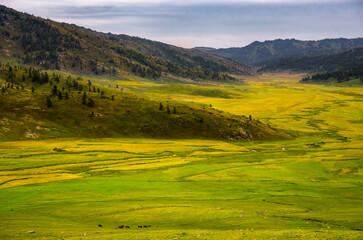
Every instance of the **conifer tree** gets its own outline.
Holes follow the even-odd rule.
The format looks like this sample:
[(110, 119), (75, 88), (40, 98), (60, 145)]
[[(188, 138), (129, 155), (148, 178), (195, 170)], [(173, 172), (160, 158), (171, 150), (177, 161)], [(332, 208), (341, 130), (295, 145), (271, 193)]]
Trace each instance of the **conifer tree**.
[(52, 103), (48, 95), (47, 97), (46, 104), (48, 108), (52, 107)]
[(84, 92), (82, 98), (82, 104), (86, 105), (86, 103), (87, 97), (86, 92)]
[(58, 99), (61, 100), (62, 100), (63, 96), (62, 97), (62, 92), (60, 90), (58, 93)]
[(53, 95), (57, 95), (58, 91), (57, 87), (55, 84), (52, 89), (52, 93)]
[(92, 98), (88, 98), (88, 105), (92, 107), (93, 105), (94, 107), (94, 102)]
[(160, 103), (159, 108), (159, 110), (163, 110), (163, 106), (162, 103)]
[(167, 105), (167, 113), (170, 114), (171, 113), (169, 105)]

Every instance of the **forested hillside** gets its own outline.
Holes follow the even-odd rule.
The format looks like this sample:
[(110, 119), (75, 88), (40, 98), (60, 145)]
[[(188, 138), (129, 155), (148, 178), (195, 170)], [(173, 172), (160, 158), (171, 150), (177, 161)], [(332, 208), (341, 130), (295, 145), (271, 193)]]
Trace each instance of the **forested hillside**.
[(164, 138), (188, 138), (234, 140), (256, 140), (283, 139), (291, 137), (284, 132), (273, 128), (254, 119), (223, 112), (206, 105), (191, 106), (181, 102), (162, 99), (157, 99), (134, 92), (129, 88), (109, 80), (98, 81), (57, 71), (50, 71), (40, 70), (19, 65), (0, 64), (0, 139), (14, 139), (66, 137), (141, 137)]
[(252, 70), (251, 66), (237, 61), (213, 54), (209, 54), (195, 49), (186, 49), (159, 42), (137, 37), (133, 37), (123, 34), (102, 33), (74, 25), (72, 25), (84, 31), (103, 38), (108, 39), (114, 42), (140, 52), (146, 55), (150, 55), (156, 57), (167, 60), (175, 64), (179, 64), (190, 68), (197, 67), (211, 71), (218, 72), (225, 72), (239, 74), (250, 74)]
[(315, 56), (309, 57), (310, 56), (296, 57), (287, 57), (272, 61), (263, 66), (258, 70), (261, 72), (276, 72), (285, 71), (306, 72), (317, 73), (319, 72), (344, 70), (363, 68), (363, 48), (360, 47), (336, 54), (319, 56)]
[[(157, 79), (167, 74), (188, 79), (192, 81), (235, 81), (237, 80), (226, 73), (250, 74), (250, 69), (244, 65), (221, 57), (216, 57), (209, 54), (201, 54), (197, 51), (193, 56), (192, 51), (157, 43), (152, 48), (147, 43), (143, 49), (140, 43), (131, 44), (129, 40), (106, 38), (101, 34), (90, 33), (72, 25), (39, 18), (10, 9), (0, 5), (0, 60), (10, 60), (47, 69), (55, 69), (80, 74), (107, 75), (120, 78), (126, 78), (130, 75)], [(165, 52), (165, 54), (155, 54), (155, 52)], [(174, 50), (160, 50), (159, 48), (168, 49)]]
[(349, 39), (339, 38), (337, 39), (327, 39), (316, 41), (304, 41), (293, 39), (286, 39), (284, 40), (280, 39), (262, 42), (256, 41), (244, 47), (238, 48), (215, 49), (205, 48), (196, 48), (203, 51), (220, 55), (257, 66), (261, 66), (266, 64), (270, 61), (290, 56), (299, 57), (307, 57), (328, 55), (336, 53), (340, 53), (358, 47), (363, 47), (363, 38)]

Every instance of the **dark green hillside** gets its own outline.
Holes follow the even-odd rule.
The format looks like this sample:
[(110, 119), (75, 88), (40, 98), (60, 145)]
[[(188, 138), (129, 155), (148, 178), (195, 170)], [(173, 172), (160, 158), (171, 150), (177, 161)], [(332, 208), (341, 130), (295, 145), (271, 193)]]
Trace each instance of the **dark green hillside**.
[(363, 68), (363, 48), (361, 47), (342, 52), (344, 53), (328, 55), (310, 57), (306, 56), (300, 57), (289, 57), (283, 58), (270, 62), (263, 66), (258, 70), (261, 72), (272, 72), (285, 71), (310, 72), (314, 73), (321, 72), (330, 71), (328, 72), (337, 71), (345, 71), (350, 69), (354, 69)]
[(147, 55), (151, 55), (171, 62), (177, 64), (191, 68), (196, 66), (209, 71), (220, 72), (226, 72), (230, 73), (248, 75), (252, 73), (252, 68), (245, 64), (220, 56), (203, 52), (193, 49), (186, 49), (159, 42), (137, 37), (133, 37), (122, 34), (102, 33), (74, 25), (72, 25), (86, 32), (88, 32), (100, 37), (107, 39)]
[(262, 123), (257, 120), (252, 120), (242, 116), (238, 116), (216, 110), (211, 108), (191, 106), (171, 101), (157, 101), (128, 91), (122, 87), (114, 84), (106, 87), (83, 78), (56, 72), (48, 72), (16, 66), (2, 65), (0, 73), (0, 88), (0, 139), (13, 139), (67, 137), (123, 137), (184, 138), (196, 138), (234, 140), (260, 140), (288, 138), (287, 134)]
[(359, 68), (355, 68), (350, 70), (341, 70), (326, 72), (315, 74), (314, 75), (303, 78), (300, 82), (305, 83), (338, 83), (347, 82), (352, 80), (356, 80), (355, 82), (359, 84), (363, 84), (363, 66), (362, 64)]
[(280, 39), (269, 41), (260, 42), (256, 41), (244, 47), (238, 48), (215, 49), (201, 48), (197, 48), (204, 51), (227, 57), (250, 64), (257, 66), (261, 66), (266, 64), (271, 61), (284, 57), (293, 56), (297, 57), (316, 56), (328, 55), (330, 54), (339, 53), (357, 47), (363, 47), (363, 38), (350, 39), (341, 38), (337, 39), (327, 39), (316, 41), (304, 41), (293, 39), (286, 39), (284, 40)]
[[(104, 75), (120, 78), (126, 78), (130, 75), (157, 79), (167, 74), (196, 81), (237, 81), (225, 72), (249, 74), (249, 69), (239, 63), (209, 54), (201, 54), (197, 51), (191, 51), (162, 44), (158, 44), (150, 48), (146, 43), (145, 48), (140, 48), (141, 44), (137, 43), (135, 39), (126, 42), (127, 44), (86, 32), (72, 25), (39, 18), (10, 9), (0, 5), (0, 40), (1, 44), (0, 57), (3, 61), (10, 60), (46, 69), (55, 69), (77, 74)], [(165, 47), (178, 49), (179, 55), (169, 51), (169, 57), (154, 53)], [(171, 59), (172, 54), (177, 60)], [(135, 45), (130, 43), (135, 40)], [(193, 55), (192, 52), (198, 53)]]

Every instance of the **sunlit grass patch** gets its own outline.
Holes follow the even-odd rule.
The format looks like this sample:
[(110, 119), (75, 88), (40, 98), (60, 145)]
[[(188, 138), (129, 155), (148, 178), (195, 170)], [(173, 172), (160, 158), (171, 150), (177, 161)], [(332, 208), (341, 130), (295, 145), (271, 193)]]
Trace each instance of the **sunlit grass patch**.
[[(245, 115), (279, 128), (293, 130), (296, 138), (288, 141), (228, 142), (193, 139), (100, 138), (94, 139), (63, 138), (29, 141), (0, 142), (0, 239), (214, 239), (358, 239), (362, 238), (362, 147), (362, 113), (360, 88), (298, 84), (299, 76), (279, 75), (264, 75), (245, 79), (249, 85), (220, 85), (216, 84), (180, 87), (173, 85), (163, 88), (157, 83), (132, 81), (112, 82), (105, 79), (97, 80), (99, 84), (123, 87), (157, 100), (184, 102), (203, 108), (210, 108)], [(129, 225), (130, 229), (118, 229), (119, 225)], [(228, 93), (228, 98), (217, 95), (221, 93)], [(26, 232), (35, 229), (35, 234)], [(54, 148), (65, 150), (57, 152)]]
[(40, 174), (18, 175), (14, 175), (0, 176), (0, 189), (19, 186), (25, 185), (46, 183), (56, 181), (70, 180), (73, 179), (80, 178), (81, 176), (74, 174), (60, 172), (56, 173), (50, 172), (46, 174)]

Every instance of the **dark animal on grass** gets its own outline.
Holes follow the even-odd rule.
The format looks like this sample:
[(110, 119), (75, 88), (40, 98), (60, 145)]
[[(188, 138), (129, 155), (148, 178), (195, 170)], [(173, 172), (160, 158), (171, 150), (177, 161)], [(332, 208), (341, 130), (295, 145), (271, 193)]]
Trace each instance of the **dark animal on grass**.
[(123, 229), (124, 227), (124, 225), (121, 225), (117, 227)]
[(52, 150), (58, 152), (62, 152), (67, 151), (56, 147)]
[(126, 229), (130, 229), (130, 226), (125, 226)]
[(157, 228), (160, 226), (156, 225), (154, 226)]
[(150, 228), (152, 226), (150, 225), (146, 226)]
[(147, 228), (147, 226), (145, 225), (142, 227)]
[(139, 224), (138, 228), (142, 228), (141, 224), (140, 226)]
[(101, 223), (100, 225), (99, 223), (98, 227), (102, 227)]

